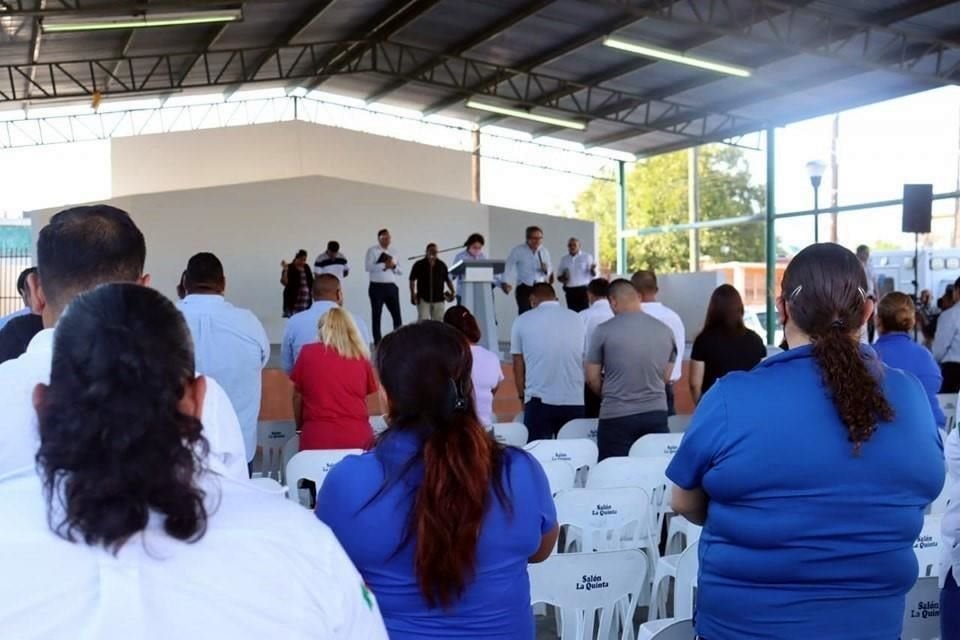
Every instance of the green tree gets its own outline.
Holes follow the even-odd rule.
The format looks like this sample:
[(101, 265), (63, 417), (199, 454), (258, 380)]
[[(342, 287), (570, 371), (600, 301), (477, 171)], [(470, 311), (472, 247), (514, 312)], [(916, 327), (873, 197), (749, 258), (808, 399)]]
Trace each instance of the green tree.
[[(627, 176), (627, 228), (642, 229), (688, 222), (688, 151), (682, 151), (658, 156), (639, 162)], [(701, 220), (715, 220), (759, 212), (764, 205), (764, 188), (751, 184), (748, 164), (740, 149), (723, 145), (701, 147), (699, 158)], [(616, 185), (608, 180), (596, 180), (574, 200), (578, 217), (597, 223), (599, 239), (599, 262), (604, 265), (614, 265), (616, 260)], [(764, 257), (764, 223), (703, 230), (700, 234), (701, 255), (717, 262), (738, 261), (762, 261)], [(628, 271), (649, 267), (663, 272), (687, 270), (689, 263), (689, 248), (687, 232), (672, 232), (639, 237), (628, 240)]]

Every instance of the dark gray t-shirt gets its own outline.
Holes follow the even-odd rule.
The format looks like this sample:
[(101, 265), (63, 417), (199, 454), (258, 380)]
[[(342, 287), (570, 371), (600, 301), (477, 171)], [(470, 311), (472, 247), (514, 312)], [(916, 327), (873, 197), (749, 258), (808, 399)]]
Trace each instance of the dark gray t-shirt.
[(663, 323), (648, 314), (639, 311), (618, 315), (597, 327), (589, 345), (586, 358), (587, 364), (601, 364), (604, 373), (600, 419), (613, 418), (656, 411), (667, 411), (664, 376), (667, 367), (675, 361), (677, 353), (672, 331)]

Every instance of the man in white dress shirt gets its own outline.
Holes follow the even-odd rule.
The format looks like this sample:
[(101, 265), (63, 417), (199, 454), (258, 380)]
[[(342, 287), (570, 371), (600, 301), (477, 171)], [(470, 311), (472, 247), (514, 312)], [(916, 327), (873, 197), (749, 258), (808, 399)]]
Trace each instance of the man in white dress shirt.
[(568, 242), (568, 253), (561, 259), (558, 271), (558, 279), (563, 285), (567, 307), (573, 311), (580, 312), (587, 309), (589, 305), (587, 291), (588, 284), (596, 275), (597, 266), (593, 257), (588, 253), (582, 251), (580, 241), (576, 238), (571, 237)]
[(684, 356), (685, 344), (685, 330), (682, 319), (676, 312), (657, 301), (658, 287), (657, 278), (655, 272), (648, 270), (642, 270), (634, 274), (631, 281), (641, 298), (643, 311), (659, 320), (670, 328), (673, 333), (677, 352), (670, 381), (666, 386), (667, 403), (669, 417), (676, 414), (675, 407), (674, 384), (682, 377), (682, 363)]
[(583, 417), (583, 389), (585, 380), (583, 362), (583, 323), (579, 315), (561, 306), (551, 285), (537, 282), (530, 297), (534, 308), (516, 319), (511, 330), (511, 350), (515, 382), (520, 400), (524, 403), (524, 423), (528, 430), (530, 440), (553, 439), (564, 424), (571, 420)]
[[(554, 280), (550, 255), (547, 249), (542, 246), (544, 237), (542, 229), (536, 226), (531, 226), (526, 228), (526, 242), (515, 247), (508, 256), (505, 265), (505, 273), (515, 272), (515, 295), (519, 315), (523, 314), (531, 309), (531, 301), (530, 297), (535, 284), (545, 282), (552, 285)], [(503, 288), (506, 293), (510, 292), (511, 286), (504, 281)]]
[[(608, 298), (609, 292), (609, 281), (603, 278), (596, 278), (590, 282), (587, 288), (589, 307), (578, 314), (584, 325), (584, 358), (593, 334), (598, 326), (615, 317)], [(589, 385), (585, 383), (584, 394), (585, 418), (598, 418), (601, 405), (601, 396), (593, 392)]]
[[(36, 307), (41, 311), (45, 328), (35, 336), (23, 356), (0, 365), (0, 404), (3, 408), (4, 423), (0, 433), (0, 475), (35, 466), (35, 458), (39, 445), (38, 423), (33, 404), (33, 391), (37, 385), (49, 383), (52, 360), (54, 326), (66, 307), (76, 296), (101, 284), (112, 282), (135, 282), (147, 286), (150, 277), (143, 273), (145, 250), (143, 235), (125, 212), (105, 204), (70, 209), (59, 213), (40, 231), (37, 244), (38, 278), (28, 281)], [(246, 451), (237, 416), (223, 389), (210, 377), (202, 411), (203, 434), (210, 445), (206, 464), (214, 471), (225, 476), (240, 479), (248, 478)]]
[(378, 345), (382, 337), (381, 328), (382, 308), (386, 305), (393, 322), (393, 330), (398, 329), (402, 323), (397, 277), (402, 275), (398, 256), (391, 246), (391, 235), (388, 229), (381, 229), (378, 233), (378, 244), (368, 249), (365, 258), (365, 270), (369, 273), (370, 283), (368, 291), (371, 304), (374, 343)]

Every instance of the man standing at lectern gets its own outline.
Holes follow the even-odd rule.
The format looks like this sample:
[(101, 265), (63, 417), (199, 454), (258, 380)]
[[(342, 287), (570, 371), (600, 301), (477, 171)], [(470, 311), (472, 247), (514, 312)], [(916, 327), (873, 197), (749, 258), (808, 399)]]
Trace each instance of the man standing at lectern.
[(381, 229), (378, 233), (378, 244), (368, 249), (365, 258), (365, 270), (369, 273), (370, 281), (368, 292), (371, 303), (374, 344), (379, 344), (382, 336), (381, 331), (382, 306), (386, 305), (392, 318), (394, 331), (402, 325), (397, 276), (403, 275), (397, 257), (391, 246), (391, 236), (389, 230)]
[[(537, 226), (531, 226), (526, 228), (526, 242), (515, 247), (508, 256), (505, 267), (506, 272), (515, 272), (516, 289), (515, 294), (519, 315), (531, 310), (530, 296), (535, 284), (545, 282), (552, 285), (554, 280), (550, 255), (547, 249), (542, 246), (544, 235), (542, 229)], [(504, 291), (510, 293), (511, 285), (504, 283)]]

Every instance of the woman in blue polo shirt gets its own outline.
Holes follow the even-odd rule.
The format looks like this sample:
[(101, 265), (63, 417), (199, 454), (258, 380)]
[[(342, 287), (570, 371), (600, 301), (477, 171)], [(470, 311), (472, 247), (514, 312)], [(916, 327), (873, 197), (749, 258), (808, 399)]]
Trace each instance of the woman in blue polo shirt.
[(383, 339), (376, 355), (382, 388), (387, 398), (389, 427), (371, 453), (347, 458), (330, 471), (317, 498), (317, 516), (332, 528), (378, 600), (391, 640), (482, 638), (486, 640), (534, 640), (527, 563), (545, 560), (557, 539), (557, 516), (548, 484), (540, 464), (522, 450), (499, 447), (476, 417), (471, 382), (472, 359), (469, 342), (457, 329), (434, 321), (401, 327)]
[(816, 244), (797, 254), (785, 272), (778, 306), (791, 350), (766, 360), (752, 371), (730, 373), (705, 395), (667, 473), (675, 485), (673, 508), (693, 522), (705, 524), (700, 544), (700, 573), (696, 620), (697, 633), (706, 640), (896, 640), (900, 635), (906, 594), (919, 575), (912, 545), (922, 526), (924, 508), (938, 495), (944, 479), (943, 450), (925, 392), (913, 375), (883, 366), (870, 348), (858, 344), (860, 329), (873, 311), (862, 266), (851, 252), (835, 244)]

